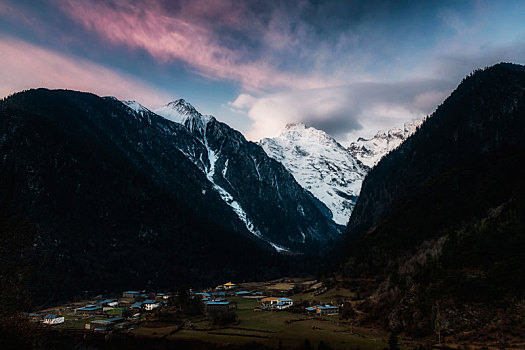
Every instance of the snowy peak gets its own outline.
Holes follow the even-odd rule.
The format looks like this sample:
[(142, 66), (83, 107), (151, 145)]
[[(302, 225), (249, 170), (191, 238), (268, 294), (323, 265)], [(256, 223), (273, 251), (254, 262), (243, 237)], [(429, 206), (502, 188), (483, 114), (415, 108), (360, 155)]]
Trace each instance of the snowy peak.
[(296, 130), (306, 129), (306, 125), (302, 123), (289, 123), (285, 125), (285, 130), (289, 130), (298, 129)]
[(189, 103), (183, 99), (179, 99), (169, 103), (153, 112), (167, 119), (186, 126), (191, 131), (197, 131), (204, 132), (207, 124), (215, 119), (213, 116), (203, 115), (199, 112)]
[(119, 101), (121, 102), (125, 105), (131, 109), (135, 112), (139, 114), (141, 114), (145, 112), (150, 112), (149, 109), (148, 109), (137, 102), (133, 100), (126, 101), (122, 100), (124, 101)]
[[(339, 144), (336, 140), (323, 131), (312, 127), (308, 127), (304, 124), (300, 123), (288, 123), (277, 138), (285, 139), (296, 142), (299, 147), (306, 145), (310, 148), (315, 148), (314, 144), (324, 148), (339, 148), (344, 150), (343, 146)], [(264, 139), (268, 141), (272, 139)], [(261, 143), (263, 143), (262, 139)]]
[(166, 106), (171, 108), (171, 109), (175, 110), (181, 114), (187, 116), (200, 115), (200, 113), (189, 103), (183, 99), (178, 99), (167, 104)]
[(422, 124), (423, 120), (416, 120), (414, 121), (405, 123), (403, 129), (397, 128), (393, 128), (387, 131), (380, 131), (371, 139), (358, 138), (356, 142), (351, 143), (348, 149), (351, 154), (362, 163), (371, 168), (379, 162), (383, 156), (399, 146), (399, 145), (416, 131), (418, 127)]
[(334, 139), (323, 131), (297, 123), (287, 125), (281, 134), (274, 138), (266, 138), (260, 141), (260, 144), (268, 155), (283, 164), (301, 186), (309, 191), (329, 208), (332, 213), (333, 221), (343, 226), (347, 223), (358, 196), (363, 179), (368, 169), (354, 159), (350, 152), (341, 145)]

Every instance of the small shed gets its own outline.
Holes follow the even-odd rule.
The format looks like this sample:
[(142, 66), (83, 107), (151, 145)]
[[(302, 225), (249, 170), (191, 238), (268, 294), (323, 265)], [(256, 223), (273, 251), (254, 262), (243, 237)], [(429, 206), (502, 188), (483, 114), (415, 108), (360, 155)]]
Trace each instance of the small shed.
[(315, 307), (313, 307), (309, 306), (311, 307), (306, 307), (305, 310), (308, 314), (315, 313), (317, 312), (315, 311), (317, 311)]
[(106, 299), (97, 304), (100, 306), (117, 307), (118, 305), (118, 301), (114, 299)]

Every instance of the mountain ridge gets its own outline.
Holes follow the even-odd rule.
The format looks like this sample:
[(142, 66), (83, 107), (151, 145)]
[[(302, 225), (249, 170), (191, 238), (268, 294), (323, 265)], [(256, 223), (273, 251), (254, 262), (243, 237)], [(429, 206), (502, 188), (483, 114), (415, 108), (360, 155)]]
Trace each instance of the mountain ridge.
[(396, 148), (417, 130), (423, 122), (423, 120), (416, 120), (404, 123), (403, 129), (395, 127), (390, 129), (387, 131), (378, 131), (373, 137), (368, 139), (360, 137), (349, 145), (348, 150), (354, 157), (370, 168), (374, 167), (384, 156)]

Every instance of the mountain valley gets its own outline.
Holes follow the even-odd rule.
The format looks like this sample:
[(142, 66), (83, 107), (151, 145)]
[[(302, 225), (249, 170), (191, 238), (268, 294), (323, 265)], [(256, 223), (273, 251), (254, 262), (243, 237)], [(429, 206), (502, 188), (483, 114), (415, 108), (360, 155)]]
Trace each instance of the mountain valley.
[[(523, 234), (525, 138), (525, 67), (517, 65), (501, 64), (471, 73), (431, 116), (375, 135), (372, 139), (359, 139), (346, 148), (324, 132), (299, 123), (288, 124), (279, 136), (255, 143), (214, 117), (201, 114), (185, 100), (176, 100), (153, 112), (136, 102), (65, 90), (34, 89), (17, 93), (0, 102), (0, 151), (2, 155), (0, 187), (0, 219), (2, 256), (7, 263), (2, 265), (3, 299), (29, 309), (103, 291), (111, 293), (126, 288), (145, 288), (149, 290), (176, 290), (189, 285), (204, 289), (226, 279), (238, 282), (263, 281), (280, 276), (317, 274), (315, 290), (291, 289), (285, 292), (311, 306), (321, 294), (333, 295), (335, 300), (323, 299), (346, 310), (342, 327), (353, 326), (396, 332), (424, 341), (443, 338), (450, 343), (518, 343), (525, 332), (523, 325), (524, 262), (521, 256), (525, 243)], [(13, 285), (25, 293), (12, 293)], [(508, 334), (505, 341), (498, 334)]]

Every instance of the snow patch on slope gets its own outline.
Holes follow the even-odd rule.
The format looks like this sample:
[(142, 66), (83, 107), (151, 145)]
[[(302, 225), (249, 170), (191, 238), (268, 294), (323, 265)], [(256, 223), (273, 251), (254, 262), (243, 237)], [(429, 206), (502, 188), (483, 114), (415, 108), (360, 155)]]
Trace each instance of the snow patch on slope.
[(150, 111), (148, 109), (137, 102), (132, 100), (129, 101), (120, 101), (124, 104), (130, 108), (137, 113), (148, 112)]
[(198, 113), (191, 105), (184, 100), (180, 99), (181, 100), (174, 101), (167, 104), (154, 111), (157, 114), (169, 120), (182, 124), (190, 117)]
[(189, 130), (193, 132), (195, 128), (203, 129), (211, 121), (216, 119), (210, 115), (203, 115), (199, 112), (189, 103), (183, 99), (179, 99), (157, 109), (153, 112), (167, 119), (187, 126)]

